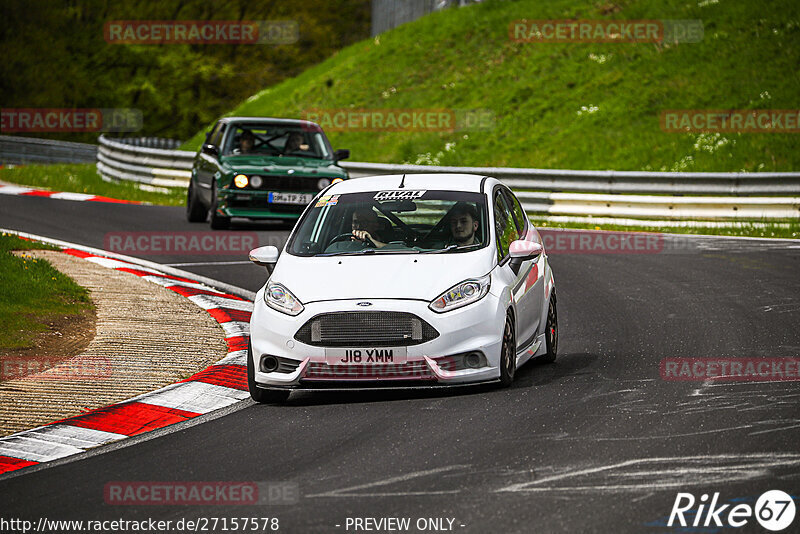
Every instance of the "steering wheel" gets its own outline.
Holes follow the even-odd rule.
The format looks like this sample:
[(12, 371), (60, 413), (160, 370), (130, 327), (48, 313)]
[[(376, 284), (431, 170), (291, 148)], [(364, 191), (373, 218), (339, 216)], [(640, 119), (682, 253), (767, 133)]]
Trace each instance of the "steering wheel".
[[(356, 236), (351, 233), (344, 233), (336, 236), (328, 243), (328, 247), (337, 242), (342, 241), (348, 240)], [(370, 245), (374, 248), (376, 247), (375, 243), (368, 237), (361, 241)]]

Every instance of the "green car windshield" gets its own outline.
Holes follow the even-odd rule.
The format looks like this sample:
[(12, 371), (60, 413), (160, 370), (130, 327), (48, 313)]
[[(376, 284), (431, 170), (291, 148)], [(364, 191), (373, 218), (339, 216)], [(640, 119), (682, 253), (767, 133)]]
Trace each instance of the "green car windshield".
[(306, 212), (299, 222), (287, 249), (290, 254), (301, 256), (324, 256), (366, 254), (455, 253), (479, 249), (487, 245), (487, 216), (484, 194), (450, 191), (393, 190), (321, 196)]
[(222, 155), (288, 156), (321, 159), (332, 159), (332, 153), (326, 138), (322, 132), (295, 125), (259, 124), (249, 123), (245, 124), (234, 124), (226, 137)]

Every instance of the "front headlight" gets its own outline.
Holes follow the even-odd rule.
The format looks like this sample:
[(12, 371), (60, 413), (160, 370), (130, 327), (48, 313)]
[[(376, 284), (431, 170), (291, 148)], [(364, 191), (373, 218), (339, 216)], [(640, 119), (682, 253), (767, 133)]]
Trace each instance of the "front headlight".
[(270, 307), (280, 312), (295, 316), (302, 312), (304, 308), (301, 302), (286, 288), (281, 284), (269, 282), (265, 289), (264, 296), (265, 303)]
[(238, 188), (243, 188), (247, 186), (248, 184), (248, 177), (243, 174), (239, 174), (234, 177), (234, 185)]
[(456, 309), (480, 300), (488, 293), (490, 285), (490, 275), (485, 276), (477, 279), (466, 280), (454, 286), (435, 299), (429, 304), (429, 308), (434, 312), (441, 313)]

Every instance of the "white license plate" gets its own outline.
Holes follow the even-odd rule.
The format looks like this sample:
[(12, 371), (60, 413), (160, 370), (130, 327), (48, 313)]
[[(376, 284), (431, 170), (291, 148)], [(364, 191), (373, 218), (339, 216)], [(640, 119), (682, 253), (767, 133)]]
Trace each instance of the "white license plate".
[(326, 363), (330, 365), (362, 365), (366, 364), (373, 365), (398, 364), (406, 363), (407, 357), (407, 347), (388, 347), (386, 348), (325, 348)]
[(299, 205), (304, 205), (310, 203), (314, 196), (312, 193), (291, 193), (269, 192), (268, 203), (294, 204)]

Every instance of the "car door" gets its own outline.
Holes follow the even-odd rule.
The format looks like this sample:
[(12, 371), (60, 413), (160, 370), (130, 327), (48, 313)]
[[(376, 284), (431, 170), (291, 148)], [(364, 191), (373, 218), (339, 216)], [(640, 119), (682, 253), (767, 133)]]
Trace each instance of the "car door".
[(195, 166), (196, 182), (198, 186), (198, 192), (204, 204), (210, 205), (212, 197), (211, 185), (214, 177), (219, 167), (219, 158), (218, 154), (221, 149), (221, 140), (225, 130), (225, 123), (218, 122), (208, 136), (204, 145), (211, 145), (215, 147), (217, 151), (217, 155), (209, 154), (202, 148), (195, 161)]
[(520, 263), (516, 261), (512, 262), (509, 257), (508, 252), (511, 242), (525, 237), (528, 226), (527, 218), (511, 192), (504, 187), (498, 186), (494, 192), (495, 231), (497, 232), (498, 256), (500, 262), (505, 261), (507, 268), (513, 272), (514, 280), (511, 288), (516, 310), (516, 340), (518, 349), (524, 348), (531, 344), (535, 337), (538, 329), (538, 315), (537, 306), (541, 299), (537, 299), (537, 282), (539, 289), (543, 286), (537, 262), (533, 260), (527, 260)]

